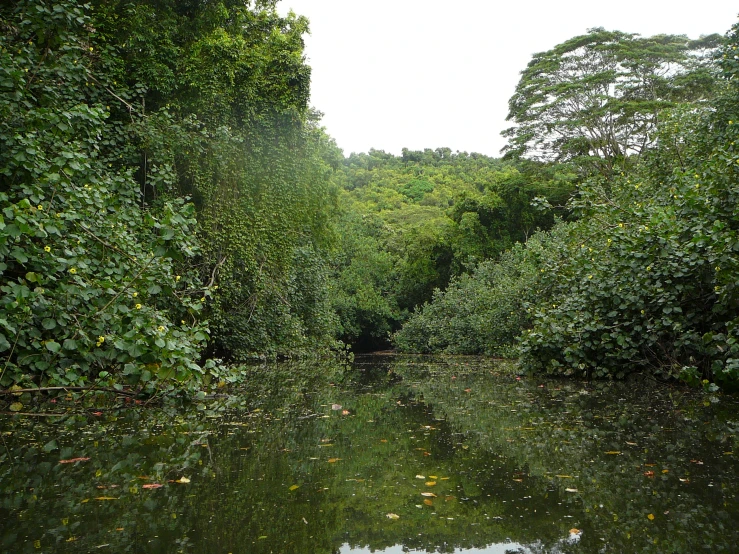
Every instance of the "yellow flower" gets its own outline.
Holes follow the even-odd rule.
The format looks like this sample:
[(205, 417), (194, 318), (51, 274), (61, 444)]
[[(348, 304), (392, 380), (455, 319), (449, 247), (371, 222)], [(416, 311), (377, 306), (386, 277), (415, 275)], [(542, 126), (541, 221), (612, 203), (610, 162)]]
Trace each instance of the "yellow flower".
[(205, 297), (202, 297), (200, 300), (200, 302), (205, 302), (206, 298), (205, 300)]
[(138, 302), (135, 306), (135, 307), (137, 310), (141, 309), (142, 305), (139, 303)]
[(181, 320), (181, 324), (184, 325), (186, 324), (185, 320)]
[(38, 205), (37, 208), (38, 210), (43, 211), (43, 207), (42, 205)]
[(179, 276), (178, 274), (175, 278), (175, 281), (179, 281), (181, 278), (180, 274)]
[(588, 279), (592, 279), (593, 277), (592, 273), (591, 275), (588, 275)]
[(49, 251), (50, 253), (51, 249), (49, 246), (45, 246), (44, 249), (44, 251), (48, 253)]
[(157, 327), (157, 330), (160, 332), (164, 331), (165, 328), (161, 325)]
[(138, 296), (138, 293), (137, 292), (133, 292), (132, 296), (134, 297), (134, 298)]
[(642, 309), (641, 312), (642, 316), (643, 315), (645, 314), (645, 310)]
[(99, 336), (98, 338), (98, 342), (102, 342), (101, 343), (105, 341), (105, 337), (103, 336)]
[(651, 521), (653, 521), (655, 518), (655, 516), (651, 513), (647, 515), (647, 518)]
[(647, 266), (646, 271), (651, 271), (652, 267), (651, 269), (651, 266)]
[(76, 274), (77, 272), (76, 268), (73, 267), (68, 271), (72, 274)]

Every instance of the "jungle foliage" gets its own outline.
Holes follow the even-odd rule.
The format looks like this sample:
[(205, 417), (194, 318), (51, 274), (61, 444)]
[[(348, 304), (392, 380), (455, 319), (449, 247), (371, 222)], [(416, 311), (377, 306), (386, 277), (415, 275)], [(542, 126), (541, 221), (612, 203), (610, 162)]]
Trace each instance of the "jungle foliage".
[(0, 314), (1, 383), (27, 386), (86, 385), (94, 380), (153, 387), (201, 383), (214, 373), (215, 362), (202, 363), (208, 355), (237, 361), (256, 354), (284, 354), (332, 344), (335, 322), (328, 299), (326, 253), (333, 237), (328, 221), (334, 205), (330, 174), (339, 154), (307, 107), (310, 73), (303, 56), (304, 18), (278, 15), (272, 1), (253, 6), (232, 0), (212, 3), (169, 1), (89, 2), (25, 0), (0, 7), (0, 203), (0, 271), (2, 275)]
[[(591, 159), (570, 161), (584, 177), (567, 206), (575, 216), (570, 221), (558, 223), (552, 231), (513, 250), (495, 264), (483, 263), (472, 276), (455, 281), (445, 292), (437, 292), (432, 303), (417, 312), (395, 338), (401, 348), (414, 351), (442, 350), (469, 353), (503, 352), (514, 346), (524, 369), (567, 375), (618, 377), (647, 368), (664, 377), (679, 377), (686, 381), (735, 385), (739, 376), (737, 301), (737, 198), (739, 155), (736, 148), (739, 95), (737, 79), (739, 37), (736, 24), (703, 74), (716, 74), (711, 100), (672, 105), (656, 114), (650, 147), (620, 162), (615, 155), (608, 162), (614, 171), (603, 172), (593, 167)], [(512, 329), (516, 331), (491, 335), (487, 344), (476, 341), (482, 332), (481, 321), (490, 329)]]

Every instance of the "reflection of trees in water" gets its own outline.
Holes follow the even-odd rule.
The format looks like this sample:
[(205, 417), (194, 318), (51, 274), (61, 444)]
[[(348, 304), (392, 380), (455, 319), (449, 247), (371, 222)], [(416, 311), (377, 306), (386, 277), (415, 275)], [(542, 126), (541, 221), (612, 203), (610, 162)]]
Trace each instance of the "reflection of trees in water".
[[(436, 364), (425, 358), (412, 358), (413, 363), (388, 360), (381, 365), (361, 364), (346, 372), (339, 366), (254, 368), (241, 395), (209, 400), (192, 408), (111, 412), (102, 420), (76, 415), (57, 425), (10, 423), (0, 480), (5, 496), (2, 505), (3, 541), (17, 552), (37, 552), (33, 540), (59, 552), (88, 551), (103, 543), (120, 552), (226, 552), (339, 553), (342, 545), (379, 551), (400, 544), (408, 551), (450, 552), (512, 542), (509, 552), (600, 552), (605, 543), (612, 551), (687, 552), (699, 543), (728, 548), (737, 537), (730, 522), (736, 520), (736, 477), (729, 452), (734, 435), (725, 423), (723, 404), (704, 407), (671, 391), (626, 385), (547, 382), (544, 388), (503, 376), (490, 364), (463, 359)], [(85, 455), (91, 460), (66, 467), (57, 460)], [(657, 463), (655, 479), (643, 476), (644, 463)], [(142, 490), (142, 483), (165, 483), (161, 490)], [(569, 529), (582, 529), (580, 543), (570, 540)], [(191, 484), (166, 483), (185, 475)], [(386, 518), (388, 512), (401, 515), (397, 521)], [(691, 483), (679, 482), (689, 470)], [(421, 497), (423, 491), (433, 491), (436, 497)], [(697, 455), (705, 465), (690, 464)], [(93, 500), (107, 495), (118, 500)]]

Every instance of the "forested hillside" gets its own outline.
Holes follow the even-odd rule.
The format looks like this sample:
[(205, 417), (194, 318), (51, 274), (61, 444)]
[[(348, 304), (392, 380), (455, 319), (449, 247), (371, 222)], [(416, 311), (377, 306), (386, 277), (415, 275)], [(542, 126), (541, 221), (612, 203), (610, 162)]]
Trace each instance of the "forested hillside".
[(646, 369), (692, 382), (736, 383), (739, 379), (738, 214), (739, 29), (695, 40), (667, 34), (648, 38), (598, 28), (533, 56), (509, 104), (508, 144), (503, 159), (440, 148), (389, 154), (379, 149), (346, 157), (321, 126), (320, 114), (309, 106), (310, 72), (304, 53), (305, 17), (277, 14), (276, 0), (207, 2), (171, 0), (20, 1), (0, 5), (0, 386), (131, 386), (145, 393), (192, 388), (233, 377), (234, 365), (261, 357), (301, 356), (396, 347), (403, 351), (514, 356), (526, 370), (605, 377)]

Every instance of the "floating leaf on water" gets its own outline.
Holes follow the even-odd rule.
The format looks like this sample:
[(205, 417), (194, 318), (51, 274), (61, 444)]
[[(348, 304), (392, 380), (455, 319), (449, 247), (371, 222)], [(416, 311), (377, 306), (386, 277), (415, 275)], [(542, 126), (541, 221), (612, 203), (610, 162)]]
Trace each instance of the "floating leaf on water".
[(386, 517), (393, 520), (396, 520), (400, 518), (400, 516), (394, 513), (390, 513), (386, 514)]
[(70, 459), (62, 460), (59, 461), (60, 464), (67, 464), (71, 463), (82, 462), (90, 460), (90, 458), (88, 457), (77, 457), (79, 458), (74, 458)]
[(438, 483), (435, 481), (427, 481), (426, 483), (425, 481), (425, 486), (434, 486)]
[(294, 491), (298, 489), (301, 486), (299, 485), (293, 484), (295, 485), (291, 485), (289, 488), (290, 491)]
[(431, 492), (421, 492), (421, 495), (427, 497), (437, 497), (437, 495)]
[(163, 485), (161, 484), (156, 483), (152, 483), (150, 484), (146, 484), (142, 485), (142, 489), (157, 489), (163, 487)]

